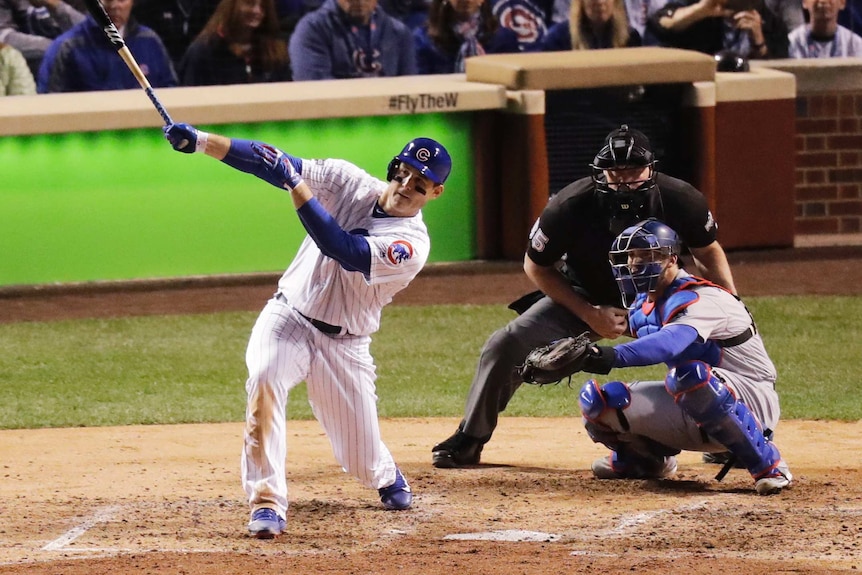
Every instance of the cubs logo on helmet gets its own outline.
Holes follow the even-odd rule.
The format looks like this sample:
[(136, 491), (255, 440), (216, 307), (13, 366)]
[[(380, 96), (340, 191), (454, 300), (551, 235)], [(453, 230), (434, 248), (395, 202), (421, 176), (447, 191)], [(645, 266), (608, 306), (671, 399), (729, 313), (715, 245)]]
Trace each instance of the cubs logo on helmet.
[(413, 255), (414, 250), (411, 244), (404, 240), (398, 240), (389, 245), (386, 255), (390, 263), (397, 265), (409, 260)]
[(406, 144), (401, 153), (394, 157), (388, 167), (387, 178), (389, 182), (393, 180), (401, 163), (411, 166), (436, 184), (443, 184), (449, 176), (452, 166), (451, 158), (446, 148), (433, 139), (421, 137), (412, 140)]

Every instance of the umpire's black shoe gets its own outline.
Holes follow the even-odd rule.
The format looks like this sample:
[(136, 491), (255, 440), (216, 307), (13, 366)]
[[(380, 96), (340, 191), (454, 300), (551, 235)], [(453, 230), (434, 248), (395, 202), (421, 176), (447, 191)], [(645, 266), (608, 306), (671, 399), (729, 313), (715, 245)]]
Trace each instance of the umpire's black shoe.
[(435, 445), (432, 449), (432, 457), (433, 465), (438, 468), (458, 468), (464, 466), (475, 465), (479, 463), (484, 444), (481, 440), (467, 435), (459, 429), (456, 433), (444, 441)]

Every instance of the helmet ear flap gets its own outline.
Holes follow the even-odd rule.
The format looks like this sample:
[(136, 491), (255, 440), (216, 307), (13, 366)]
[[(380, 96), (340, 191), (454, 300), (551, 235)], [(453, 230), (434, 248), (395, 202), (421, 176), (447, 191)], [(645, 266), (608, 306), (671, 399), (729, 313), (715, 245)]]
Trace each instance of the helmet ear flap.
[(390, 162), (387, 169), (387, 181), (392, 181), (395, 177), (400, 166), (401, 162), (398, 157), (394, 157)]

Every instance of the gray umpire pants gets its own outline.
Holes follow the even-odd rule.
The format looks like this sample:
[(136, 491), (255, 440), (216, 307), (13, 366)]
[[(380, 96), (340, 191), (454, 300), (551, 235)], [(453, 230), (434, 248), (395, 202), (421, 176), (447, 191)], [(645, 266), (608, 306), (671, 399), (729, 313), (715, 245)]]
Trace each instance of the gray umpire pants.
[(488, 442), (497, 424), (499, 413), (503, 411), (522, 382), (515, 368), (521, 365), (530, 351), (537, 347), (546, 345), (554, 340), (569, 336), (575, 336), (590, 330), (587, 324), (567, 309), (545, 296), (516, 318), (490, 336), (483, 347), (467, 400), (464, 419), (461, 423), (461, 430), (468, 435)]

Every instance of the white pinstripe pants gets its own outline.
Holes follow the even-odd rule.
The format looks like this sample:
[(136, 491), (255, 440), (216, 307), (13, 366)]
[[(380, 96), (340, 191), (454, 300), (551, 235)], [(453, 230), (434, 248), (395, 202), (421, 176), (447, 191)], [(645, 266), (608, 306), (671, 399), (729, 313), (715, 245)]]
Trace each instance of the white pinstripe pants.
[(285, 465), (287, 452), (286, 437), (286, 405), (289, 391), (304, 380), (307, 384), (309, 402), (316, 418), (322, 425), (330, 441), (336, 459), (346, 472), (356, 477), (365, 486), (375, 489), (393, 484), (395, 477), (395, 463), (391, 454), (381, 439), (376, 405), (375, 366), (369, 350), (371, 340), (369, 336), (330, 336), (320, 332), (288, 304), (271, 298), (260, 314), (252, 331), (246, 354), (249, 377), (246, 384), (247, 398), (246, 422), (241, 463), (242, 480), (252, 511), (260, 507), (272, 507), (286, 518), (288, 503)]

